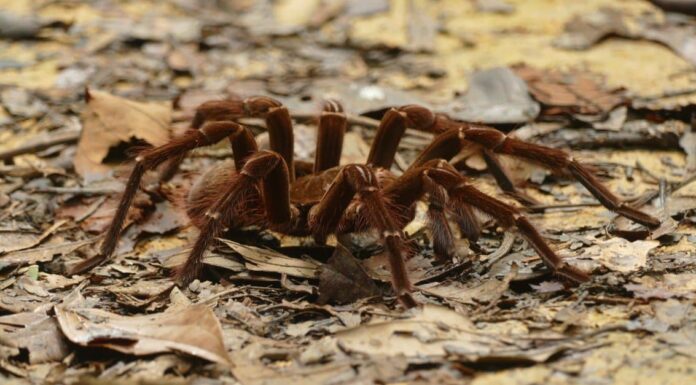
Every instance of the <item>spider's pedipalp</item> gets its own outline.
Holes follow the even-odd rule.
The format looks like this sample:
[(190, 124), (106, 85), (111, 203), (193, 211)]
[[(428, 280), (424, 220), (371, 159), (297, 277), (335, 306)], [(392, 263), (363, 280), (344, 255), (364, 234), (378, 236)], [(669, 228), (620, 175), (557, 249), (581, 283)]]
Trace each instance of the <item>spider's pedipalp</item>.
[(326, 235), (335, 231), (346, 210), (356, 196), (363, 205), (360, 215), (364, 216), (368, 225), (378, 232), (388, 254), (392, 277), (392, 286), (400, 302), (406, 307), (412, 307), (417, 304), (410, 294), (412, 286), (409, 280), (404, 258), (406, 251), (401, 227), (395, 213), (391, 212), (378, 183), (378, 180), (369, 166), (359, 165), (346, 165), (339, 173), (322, 199), (310, 212), (309, 225), (315, 239), (319, 242), (325, 241)]

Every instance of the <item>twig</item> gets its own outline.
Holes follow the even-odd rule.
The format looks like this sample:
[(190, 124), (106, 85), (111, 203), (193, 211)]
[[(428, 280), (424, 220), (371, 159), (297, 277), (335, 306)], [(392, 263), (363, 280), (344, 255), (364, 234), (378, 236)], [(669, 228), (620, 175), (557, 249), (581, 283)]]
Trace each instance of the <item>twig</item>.
[(560, 204), (538, 205), (525, 207), (528, 211), (534, 213), (543, 212), (549, 209), (562, 209), (573, 208), (592, 207), (601, 206), (601, 204), (597, 202), (585, 202), (587, 203), (564, 204)]
[(34, 153), (51, 147), (56, 145), (65, 144), (71, 144), (77, 142), (80, 135), (80, 131), (59, 131), (51, 133), (47, 135), (40, 135), (30, 140), (26, 143), (16, 148), (0, 152), (0, 161), (11, 159), (16, 156), (25, 154)]
[(119, 189), (111, 188), (101, 188), (79, 187), (42, 187), (38, 188), (30, 189), (30, 192), (37, 193), (44, 193), (67, 194), (97, 195), (113, 194), (123, 192)]

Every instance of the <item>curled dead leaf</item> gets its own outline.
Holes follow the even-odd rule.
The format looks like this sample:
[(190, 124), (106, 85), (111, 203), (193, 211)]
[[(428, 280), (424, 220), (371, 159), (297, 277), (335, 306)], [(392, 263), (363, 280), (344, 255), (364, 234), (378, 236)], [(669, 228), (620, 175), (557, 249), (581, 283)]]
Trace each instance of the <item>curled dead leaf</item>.
[(137, 356), (169, 352), (180, 352), (199, 357), (217, 363), (228, 365), (229, 361), (224, 344), (222, 331), (219, 321), (211, 309), (204, 305), (195, 305), (185, 308), (157, 314), (129, 317), (108, 312), (100, 309), (72, 307), (64, 305), (57, 305), (55, 311), (61, 330), (70, 341), (81, 346), (98, 346)]
[(86, 100), (87, 106), (82, 114), (83, 129), (73, 162), (77, 173), (87, 180), (94, 180), (104, 176), (111, 168), (102, 163), (111, 148), (125, 142), (137, 139), (152, 145), (160, 145), (166, 143), (170, 138), (171, 106), (158, 103), (145, 103), (137, 102), (118, 97), (105, 92), (86, 89)]

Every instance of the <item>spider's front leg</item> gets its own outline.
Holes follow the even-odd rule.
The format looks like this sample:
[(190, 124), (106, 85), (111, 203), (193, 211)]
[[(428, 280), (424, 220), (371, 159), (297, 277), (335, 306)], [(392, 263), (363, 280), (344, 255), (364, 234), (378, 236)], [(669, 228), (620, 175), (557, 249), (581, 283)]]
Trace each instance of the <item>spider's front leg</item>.
[(417, 304), (411, 295), (412, 288), (404, 260), (406, 249), (403, 238), (403, 234), (395, 213), (391, 211), (382, 194), (377, 178), (370, 167), (362, 165), (346, 165), (338, 174), (321, 200), (310, 212), (309, 223), (313, 236), (318, 243), (325, 243), (328, 234), (335, 232), (350, 203), (357, 198), (362, 205), (359, 213), (364, 216), (370, 227), (377, 230), (388, 254), (392, 277), (392, 286), (399, 301), (406, 307), (413, 307)]
[(161, 146), (145, 150), (137, 156), (135, 164), (126, 184), (126, 188), (121, 198), (114, 216), (101, 245), (99, 253), (95, 256), (79, 263), (70, 270), (72, 274), (84, 272), (98, 265), (110, 257), (114, 251), (129, 209), (132, 203), (143, 176), (146, 171), (154, 169), (166, 161), (177, 158), (198, 147), (207, 146), (218, 142), (227, 137), (234, 138), (247, 129), (236, 123), (232, 122), (210, 122), (204, 124), (198, 129), (190, 129), (183, 135)]
[(233, 174), (227, 184), (228, 187), (217, 196), (214, 202), (207, 210), (200, 208), (193, 209), (193, 211), (204, 212), (204, 217), (197, 220), (201, 225), (199, 235), (185, 263), (177, 269), (176, 274), (177, 281), (182, 284), (186, 284), (199, 277), (203, 266), (202, 262), (205, 251), (214, 240), (227, 228), (234, 225), (235, 221), (250, 213), (241, 210), (246, 207), (245, 203), (250, 195), (260, 190), (266, 218), (271, 229), (282, 232), (288, 231), (297, 225), (298, 211), (290, 204), (289, 191), (290, 182), (288, 168), (284, 160), (280, 154), (270, 151), (259, 151), (247, 159), (241, 170)]
[[(566, 263), (551, 249), (528, 219), (514, 207), (487, 195), (472, 186), (450, 165), (446, 161), (434, 159), (419, 167), (409, 170), (385, 190), (385, 194), (396, 203), (407, 206), (412, 205), (426, 193), (432, 194), (434, 183), (447, 192), (445, 206), (452, 210), (463, 205), (475, 207), (496, 219), (504, 227), (516, 227), (529, 242), (546, 265), (558, 276), (575, 283), (580, 283), (589, 280), (589, 276), (584, 272)], [(452, 235), (434, 234), (434, 242), (448, 242)], [(433, 229), (433, 233), (442, 232), (449, 233), (450, 229), (438, 224)], [(439, 249), (446, 249), (448, 243), (444, 243)]]

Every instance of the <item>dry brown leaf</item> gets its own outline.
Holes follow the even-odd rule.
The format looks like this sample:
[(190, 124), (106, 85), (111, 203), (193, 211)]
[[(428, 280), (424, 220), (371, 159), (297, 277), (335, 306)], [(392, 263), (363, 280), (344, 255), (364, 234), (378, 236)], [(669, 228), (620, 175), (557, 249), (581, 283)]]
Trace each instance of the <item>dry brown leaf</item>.
[(52, 237), (47, 243), (41, 247), (10, 252), (0, 256), (0, 269), (10, 266), (20, 266), (34, 264), (38, 262), (46, 262), (52, 260), (54, 257), (68, 254), (86, 245), (93, 243), (97, 239), (92, 239), (73, 242), (67, 242), (63, 237)]
[(588, 73), (574, 72), (544, 71), (524, 65), (512, 67), (517, 75), (526, 81), (532, 96), (545, 106), (544, 114), (562, 114), (567, 113), (598, 114), (607, 113), (620, 104), (625, 100), (618, 91), (606, 89)]
[(576, 341), (557, 339), (542, 342), (531, 339), (518, 340), (513, 344), (513, 339), (504, 335), (513, 333), (502, 333), (499, 327), (488, 333), (480, 330), (467, 318), (445, 307), (430, 305), (426, 305), (414, 311), (406, 318), (364, 325), (336, 333), (336, 339), (341, 349), (348, 352), (364, 354), (374, 357), (403, 355), (410, 358), (441, 357), (453, 354), (459, 356), (462, 361), (496, 360), (507, 361), (513, 360), (527, 362), (542, 362), (561, 351), (574, 348), (579, 345)]
[(10, 232), (3, 234), (0, 238), (0, 253), (7, 253), (20, 251), (29, 249), (38, 245), (55, 232), (59, 228), (68, 221), (63, 220), (59, 220), (41, 234), (37, 236), (35, 234), (17, 233)]
[(15, 348), (26, 349), (28, 355), (29, 363), (34, 364), (46, 362), (59, 361), (69, 354), (70, 350), (67, 342), (60, 331), (57, 323), (55, 319), (44, 314), (36, 312), (27, 312), (0, 317), (0, 331), (3, 335), (2, 337), (3, 341), (8, 343)]
[(367, 274), (362, 266), (346, 248), (340, 244), (338, 244), (333, 255), (326, 264), (321, 267), (320, 281), (319, 286), (319, 303), (350, 303), (362, 298), (370, 297), (380, 295), (380, 291), (376, 285)]
[(74, 159), (75, 170), (86, 180), (94, 180), (105, 174), (111, 169), (102, 163), (111, 148), (125, 142), (138, 139), (155, 146), (165, 144), (170, 138), (171, 106), (158, 103), (147, 103), (137, 102), (118, 97), (105, 92), (93, 90), (87, 90), (86, 102), (87, 106), (82, 114), (83, 129)]
[(178, 308), (170, 312), (139, 316), (128, 317), (93, 308), (74, 308), (64, 305), (57, 305), (54, 309), (62, 331), (71, 342), (83, 346), (98, 346), (138, 356), (169, 352), (180, 352), (199, 357), (214, 362), (227, 365), (229, 360), (223, 341), (222, 329), (217, 318), (211, 309), (204, 305), (193, 305), (184, 309)]
[(248, 245), (244, 245), (230, 240), (220, 239), (221, 241), (243, 257), (247, 261), (246, 266), (249, 270), (255, 271), (272, 272), (284, 274), (295, 277), (304, 278), (317, 278), (321, 264), (315, 261), (309, 261), (295, 258), (291, 258), (273, 250), (260, 248)]
[(492, 303), (496, 301), (508, 290), (510, 282), (517, 276), (518, 270), (518, 264), (513, 264), (508, 274), (501, 280), (496, 279), (492, 277), (486, 278), (483, 282), (472, 287), (456, 281), (443, 282), (435, 286), (421, 289), (425, 292), (445, 299), (474, 305)]
[(634, 283), (625, 285), (626, 289), (632, 291), (637, 298), (656, 298), (665, 299), (675, 297), (679, 297), (691, 299), (696, 298), (696, 274), (692, 273), (685, 273), (683, 274), (665, 274), (662, 278), (658, 279), (648, 276), (644, 276), (637, 280), (638, 283)]
[(591, 258), (611, 270), (626, 273), (635, 271), (645, 266), (647, 262), (647, 256), (651, 250), (660, 245), (660, 242), (652, 240), (646, 241), (640, 240), (632, 242), (622, 238), (612, 238), (605, 241), (600, 242), (586, 249), (582, 254)]

